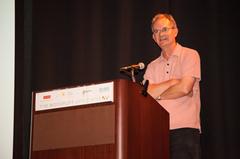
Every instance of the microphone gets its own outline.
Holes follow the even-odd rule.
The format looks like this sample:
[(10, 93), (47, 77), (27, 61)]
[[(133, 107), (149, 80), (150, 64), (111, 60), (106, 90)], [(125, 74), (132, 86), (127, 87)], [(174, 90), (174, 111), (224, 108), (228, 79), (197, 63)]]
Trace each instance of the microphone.
[(139, 64), (135, 64), (128, 66), (122, 67), (121, 66), (120, 71), (124, 71), (132, 69), (140, 69), (141, 70), (145, 68), (145, 64), (141, 62), (137, 63)]

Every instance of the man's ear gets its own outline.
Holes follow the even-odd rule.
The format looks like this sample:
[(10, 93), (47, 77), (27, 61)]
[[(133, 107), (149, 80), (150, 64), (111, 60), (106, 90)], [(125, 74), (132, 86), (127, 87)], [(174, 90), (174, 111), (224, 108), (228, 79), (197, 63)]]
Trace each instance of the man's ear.
[(175, 39), (177, 37), (178, 33), (178, 28), (175, 28), (177, 29), (173, 29), (175, 30), (174, 33)]
[(155, 38), (154, 34), (152, 34), (152, 38), (156, 43), (156, 36)]

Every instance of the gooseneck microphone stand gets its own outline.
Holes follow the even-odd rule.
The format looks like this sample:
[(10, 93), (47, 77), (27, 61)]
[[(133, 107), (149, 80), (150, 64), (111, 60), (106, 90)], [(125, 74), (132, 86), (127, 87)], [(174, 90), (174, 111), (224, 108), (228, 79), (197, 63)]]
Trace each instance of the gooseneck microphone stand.
[(134, 68), (131, 68), (126, 70), (121, 70), (119, 71), (125, 74), (131, 78), (132, 82), (136, 83), (134, 82), (136, 82), (135, 73), (135, 69)]
[(135, 75), (133, 74), (135, 74), (134, 70), (136, 69), (131, 68), (131, 78), (134, 83), (136, 82)]
[[(134, 71), (137, 69), (131, 68), (127, 69), (120, 69), (120, 72), (123, 73), (128, 76), (131, 77), (132, 82), (136, 83), (136, 79), (135, 76), (136, 72)], [(137, 84), (140, 84), (142, 87), (141, 94), (146, 97), (147, 95), (147, 91), (149, 83), (149, 81), (147, 80), (144, 81)]]

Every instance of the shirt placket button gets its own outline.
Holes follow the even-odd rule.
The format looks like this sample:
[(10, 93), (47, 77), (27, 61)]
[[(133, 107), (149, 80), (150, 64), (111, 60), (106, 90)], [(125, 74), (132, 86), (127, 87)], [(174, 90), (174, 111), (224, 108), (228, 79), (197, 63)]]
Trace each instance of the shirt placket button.
[(169, 78), (170, 70), (169, 68), (170, 64), (168, 63), (167, 62), (166, 73), (168, 78)]

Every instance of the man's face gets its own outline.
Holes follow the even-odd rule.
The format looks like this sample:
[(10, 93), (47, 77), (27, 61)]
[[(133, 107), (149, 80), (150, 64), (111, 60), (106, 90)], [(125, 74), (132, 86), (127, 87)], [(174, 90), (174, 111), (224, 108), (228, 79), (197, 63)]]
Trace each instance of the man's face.
[(154, 40), (158, 45), (159, 47), (163, 49), (169, 47), (170, 47), (175, 44), (175, 39), (177, 35), (178, 31), (177, 28), (174, 28), (170, 21), (166, 18), (160, 18), (155, 21), (155, 22), (152, 26), (153, 35), (152, 35)]

